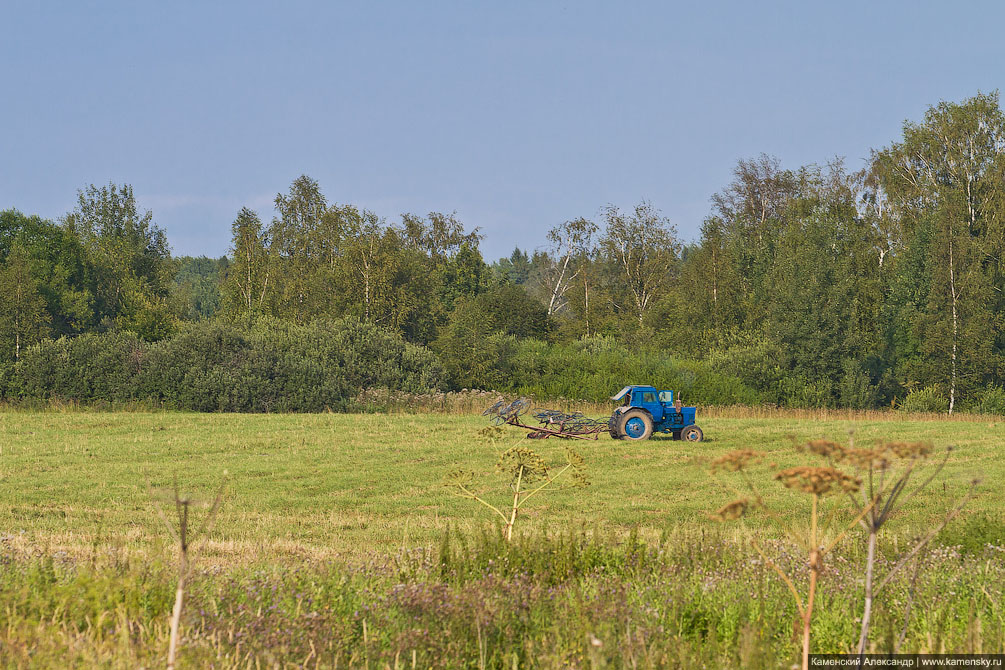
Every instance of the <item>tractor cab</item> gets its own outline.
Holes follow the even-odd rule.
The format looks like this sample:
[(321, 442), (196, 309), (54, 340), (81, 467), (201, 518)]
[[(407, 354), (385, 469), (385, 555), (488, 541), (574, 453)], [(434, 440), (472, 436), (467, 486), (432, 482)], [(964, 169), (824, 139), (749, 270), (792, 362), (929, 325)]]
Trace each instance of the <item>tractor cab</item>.
[(696, 407), (683, 407), (673, 390), (658, 390), (653, 386), (634, 385), (625, 387), (610, 399), (621, 403), (612, 416), (609, 425), (611, 436), (615, 439), (626, 439), (641, 440), (648, 439), (653, 432), (671, 433), (674, 438), (689, 441), (700, 441), (703, 436), (701, 429), (694, 425), (696, 414)]

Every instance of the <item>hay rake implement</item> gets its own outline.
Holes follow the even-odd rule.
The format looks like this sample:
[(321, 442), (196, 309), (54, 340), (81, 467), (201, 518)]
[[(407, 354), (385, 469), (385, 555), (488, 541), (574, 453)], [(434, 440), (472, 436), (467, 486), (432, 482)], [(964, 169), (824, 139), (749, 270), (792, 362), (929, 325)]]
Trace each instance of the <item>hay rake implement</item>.
[(546, 439), (550, 437), (556, 437), (564, 439), (598, 439), (599, 434), (609, 429), (609, 417), (591, 419), (578, 412), (568, 413), (547, 409), (536, 412), (532, 416), (541, 423), (537, 426), (529, 425), (521, 422), (521, 416), (527, 413), (531, 406), (531, 401), (526, 398), (519, 398), (509, 403), (501, 400), (489, 407), (483, 412), (483, 416), (489, 416), (492, 424), (515, 426), (529, 431), (527, 437), (531, 439)]

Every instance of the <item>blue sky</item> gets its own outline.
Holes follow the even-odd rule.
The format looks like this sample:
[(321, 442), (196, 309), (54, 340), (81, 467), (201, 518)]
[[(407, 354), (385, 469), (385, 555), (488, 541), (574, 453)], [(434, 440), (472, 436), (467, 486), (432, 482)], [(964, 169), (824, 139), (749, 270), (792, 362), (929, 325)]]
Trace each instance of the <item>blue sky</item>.
[(929, 105), (1000, 88), (1005, 74), (1004, 6), (999, 3), (843, 2), (333, 2), (39, 2), (0, 0), (0, 205), (56, 219), (74, 206), (76, 191), (91, 183), (131, 183), (142, 206), (165, 228), (175, 253), (221, 255), (229, 247), (230, 223), (244, 204), (271, 219), (273, 197), (301, 173), (318, 179), (330, 201), (356, 203), (394, 221), (401, 212), (451, 211), (486, 235), (482, 250), (490, 261), (514, 247), (541, 247), (548, 227), (578, 216), (594, 217), (606, 203), (629, 207), (645, 197), (667, 214), (685, 239), (695, 239), (713, 193), (727, 184), (736, 160), (767, 152), (793, 167), (842, 155), (856, 169), (871, 151), (896, 140), (905, 119), (919, 120)]

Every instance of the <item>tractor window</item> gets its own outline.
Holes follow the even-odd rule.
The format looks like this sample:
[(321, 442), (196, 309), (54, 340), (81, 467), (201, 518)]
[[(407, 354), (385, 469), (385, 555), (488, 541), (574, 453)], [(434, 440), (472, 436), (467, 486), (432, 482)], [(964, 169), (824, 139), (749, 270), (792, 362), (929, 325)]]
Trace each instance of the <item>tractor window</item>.
[(654, 392), (643, 392), (643, 403), (656, 403), (656, 398)]
[(673, 404), (673, 390), (668, 390), (666, 391), (661, 391), (659, 394), (660, 401), (665, 404)]

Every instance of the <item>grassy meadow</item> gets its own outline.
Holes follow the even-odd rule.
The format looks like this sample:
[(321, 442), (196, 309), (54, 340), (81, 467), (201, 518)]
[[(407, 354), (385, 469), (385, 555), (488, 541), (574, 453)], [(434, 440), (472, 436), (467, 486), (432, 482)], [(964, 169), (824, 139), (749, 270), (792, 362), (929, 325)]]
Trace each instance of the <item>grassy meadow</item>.
[[(930, 441), (938, 448), (955, 445), (943, 472), (931, 487), (909, 501), (881, 538), (881, 562), (895, 560), (903, 545), (938, 522), (975, 476), (982, 480), (977, 497), (891, 589), (875, 615), (875, 649), (1003, 651), (1003, 474), (1005, 463), (1000, 423), (970, 416), (950, 421), (876, 413), (757, 416), (755, 412), (719, 411), (698, 419), (707, 440), (693, 445), (659, 437), (639, 444), (602, 437), (574, 443), (586, 461), (591, 487), (540, 495), (521, 513), (514, 547), (501, 546), (485, 509), (442, 488), (446, 472), (459, 466), (485, 473), (486, 497), (505, 505), (505, 481), (492, 471), (498, 452), (521, 441), (522, 431), (511, 427), (495, 441), (478, 433), (486, 419), (470, 414), (259, 415), (9, 410), (0, 412), (0, 603), (0, 667), (154, 667), (163, 663), (173, 587), (173, 548), (151, 501), (178, 480), (182, 490), (208, 501), (226, 472), (230, 483), (213, 533), (195, 551), (195, 572), (184, 620), (182, 667), (774, 667), (793, 658), (791, 623), (796, 611), (779, 580), (750, 552), (748, 539), (756, 536), (796, 571), (800, 560), (762, 514), (728, 524), (713, 523), (707, 515), (737, 496), (725, 485), (739, 481), (708, 474), (711, 461), (735, 449), (766, 451), (765, 473), (813, 460), (793, 449), (792, 442), (824, 438), (866, 446), (878, 441)], [(854, 531), (838, 548), (822, 586), (814, 648), (842, 652), (858, 639), (854, 612), (861, 609), (862, 534)], [(805, 520), (807, 500), (764, 475), (760, 480), (766, 503), (794, 524)], [(523, 441), (557, 465), (566, 441)]]

